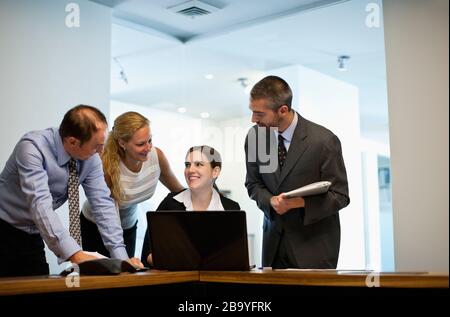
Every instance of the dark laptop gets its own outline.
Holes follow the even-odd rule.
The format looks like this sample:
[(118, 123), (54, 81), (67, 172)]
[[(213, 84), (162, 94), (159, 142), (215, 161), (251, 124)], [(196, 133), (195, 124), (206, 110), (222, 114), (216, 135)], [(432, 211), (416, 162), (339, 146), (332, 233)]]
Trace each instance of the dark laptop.
[(147, 218), (152, 249), (153, 265), (155, 269), (170, 270), (215, 270), (228, 271), (233, 270), (246, 271), (250, 270), (246, 222), (246, 215), (244, 211), (206, 211), (198, 212), (176, 211), (158, 211), (156, 212), (147, 212)]

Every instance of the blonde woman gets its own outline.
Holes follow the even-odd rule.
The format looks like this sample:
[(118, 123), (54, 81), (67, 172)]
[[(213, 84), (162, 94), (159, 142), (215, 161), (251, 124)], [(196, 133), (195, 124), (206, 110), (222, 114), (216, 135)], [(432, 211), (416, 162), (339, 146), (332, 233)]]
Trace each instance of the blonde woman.
[[(181, 191), (183, 187), (174, 175), (164, 154), (160, 149), (152, 146), (152, 138), (149, 120), (137, 112), (127, 112), (117, 117), (106, 142), (104, 151), (101, 155), (106, 182), (111, 191), (111, 195), (118, 205), (121, 223), (124, 233), (124, 241), (128, 255), (134, 257), (135, 249), (138, 214), (137, 209), (138, 204), (152, 197), (159, 181), (172, 192)], [(109, 257), (109, 254), (104, 246), (91, 213), (90, 203), (85, 202), (80, 216), (83, 250), (96, 251)]]

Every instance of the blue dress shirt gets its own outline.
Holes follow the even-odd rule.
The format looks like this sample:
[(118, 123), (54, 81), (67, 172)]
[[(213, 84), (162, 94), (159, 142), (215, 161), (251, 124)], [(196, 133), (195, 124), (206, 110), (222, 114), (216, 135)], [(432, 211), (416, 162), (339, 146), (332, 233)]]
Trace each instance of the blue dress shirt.
[[(50, 128), (45, 130), (29, 132), (21, 138), (7, 162), (4, 169), (0, 175), (0, 218), (17, 228), (31, 234), (40, 234), (48, 246), (56, 255), (60, 264), (82, 249), (70, 235), (68, 230), (63, 226), (55, 211), (68, 199), (68, 163), (71, 157), (64, 149), (62, 141), (57, 128)], [(123, 233), (116, 208), (104, 179), (102, 165), (99, 155), (97, 153), (85, 161), (77, 161), (79, 180), (92, 207), (92, 212), (104, 241), (105, 245), (113, 258), (128, 259), (123, 240)]]

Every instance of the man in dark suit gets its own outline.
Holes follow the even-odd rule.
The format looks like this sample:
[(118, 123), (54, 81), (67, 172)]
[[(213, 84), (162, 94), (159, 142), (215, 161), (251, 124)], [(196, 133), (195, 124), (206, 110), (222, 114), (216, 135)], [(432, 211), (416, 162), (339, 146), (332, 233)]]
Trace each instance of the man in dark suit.
[[(329, 130), (302, 117), (291, 108), (292, 92), (288, 84), (281, 77), (269, 76), (256, 83), (250, 94), (250, 108), (252, 112), (252, 122), (257, 124), (249, 130), (245, 144), (247, 175), (245, 185), (250, 196), (264, 213), (262, 265), (277, 268), (301, 268), (332, 269), (337, 267), (340, 243), (340, 225), (338, 211), (349, 204), (347, 177), (339, 139)], [(317, 181), (328, 181), (333, 182), (327, 193), (306, 197), (286, 198), (283, 193)]]

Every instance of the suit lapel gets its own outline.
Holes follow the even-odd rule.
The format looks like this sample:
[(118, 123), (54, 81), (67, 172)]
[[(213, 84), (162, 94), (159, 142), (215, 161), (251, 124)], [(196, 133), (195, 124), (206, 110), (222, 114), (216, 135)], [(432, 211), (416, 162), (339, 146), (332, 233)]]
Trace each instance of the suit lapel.
[(278, 182), (278, 188), (282, 183), (283, 181), (304, 153), (308, 146), (307, 139), (306, 141), (307, 135), (306, 121), (297, 113), (298, 117), (297, 127), (296, 127), (286, 158), (285, 163), (280, 174), (279, 170), (277, 170)]

